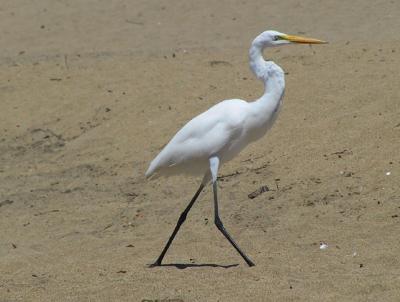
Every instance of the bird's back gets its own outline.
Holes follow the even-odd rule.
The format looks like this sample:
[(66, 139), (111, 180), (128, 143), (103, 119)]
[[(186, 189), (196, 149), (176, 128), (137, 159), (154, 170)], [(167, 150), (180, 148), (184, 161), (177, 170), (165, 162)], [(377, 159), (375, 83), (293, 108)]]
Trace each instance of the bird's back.
[(169, 175), (183, 172), (193, 174), (204, 174), (209, 165), (208, 161), (211, 156), (216, 155), (222, 155), (223, 151), (228, 151), (230, 146), (235, 142), (235, 138), (240, 137), (243, 129), (242, 126), (246, 117), (247, 108), (249, 104), (242, 100), (235, 99), (223, 101), (217, 104), (188, 122), (185, 126), (181, 128), (158, 155), (151, 163), (146, 173), (147, 177), (151, 176), (154, 172), (159, 171), (160, 173)]

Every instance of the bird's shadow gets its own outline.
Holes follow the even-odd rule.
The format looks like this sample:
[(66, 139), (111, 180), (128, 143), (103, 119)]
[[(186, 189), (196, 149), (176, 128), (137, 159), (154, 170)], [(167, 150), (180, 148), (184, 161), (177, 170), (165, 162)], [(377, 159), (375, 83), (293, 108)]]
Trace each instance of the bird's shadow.
[(228, 269), (234, 267), (238, 266), (239, 264), (222, 265), (210, 263), (199, 264), (191, 263), (169, 263), (165, 264), (162, 264), (158, 265), (152, 264), (148, 265), (149, 268), (162, 267), (175, 267), (179, 269), (195, 268), (204, 267), (211, 267)]

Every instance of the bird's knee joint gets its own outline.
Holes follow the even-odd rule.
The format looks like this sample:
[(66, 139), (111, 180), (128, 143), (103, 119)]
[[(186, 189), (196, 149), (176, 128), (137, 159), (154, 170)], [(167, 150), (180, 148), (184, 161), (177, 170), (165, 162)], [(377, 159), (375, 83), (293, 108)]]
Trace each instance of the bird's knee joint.
[(224, 227), (222, 221), (218, 218), (217, 217), (214, 221), (216, 226), (220, 229)]
[(187, 214), (186, 212), (183, 212), (180, 216), (178, 220), (179, 225), (180, 224), (184, 222), (186, 220)]

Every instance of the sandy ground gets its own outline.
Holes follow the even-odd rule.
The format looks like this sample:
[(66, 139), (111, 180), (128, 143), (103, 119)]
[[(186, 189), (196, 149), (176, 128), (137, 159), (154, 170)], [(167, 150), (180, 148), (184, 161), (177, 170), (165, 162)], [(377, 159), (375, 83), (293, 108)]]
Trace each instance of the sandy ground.
[[(210, 1), (104, 1), (17, 0), (0, 2), (0, 9), (0, 301), (192, 301), (400, 301), (399, 227), (400, 219), (399, 88), (400, 42), (398, 38), (400, 5), (398, 1)], [(199, 179), (180, 177), (147, 181), (143, 175), (150, 161), (174, 133), (189, 119), (221, 100), (234, 97), (252, 100), (261, 94), (262, 86), (249, 72), (246, 53), (252, 39), (260, 31), (272, 29), (329, 40), (330, 44), (318, 47), (298, 46), (275, 49), (265, 53), (285, 69), (287, 87), (283, 110), (275, 126), (264, 139), (251, 146), (222, 168), (220, 181), (221, 215), (226, 227), (257, 266), (249, 268), (212, 224), (212, 193), (208, 187), (195, 206), (165, 259), (166, 267), (147, 268), (159, 254), (179, 215), (198, 186)], [(252, 199), (247, 196), (262, 186), (272, 189)], [(327, 242), (328, 248), (320, 251), (319, 242)]]

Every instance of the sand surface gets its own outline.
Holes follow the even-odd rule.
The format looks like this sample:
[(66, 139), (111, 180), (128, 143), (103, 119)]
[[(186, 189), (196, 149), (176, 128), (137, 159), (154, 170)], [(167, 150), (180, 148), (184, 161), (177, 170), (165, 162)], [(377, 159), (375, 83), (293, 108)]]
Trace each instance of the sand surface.
[[(400, 79), (399, 1), (259, 1), (112, 1), (10, 0), (0, 2), (0, 301), (266, 301), (399, 301), (400, 293), (400, 195), (399, 191)], [(160, 253), (180, 214), (198, 186), (200, 179), (181, 177), (148, 181), (143, 177), (150, 161), (184, 123), (220, 100), (231, 98), (254, 99), (261, 95), (263, 87), (248, 70), (247, 53), (250, 41), (266, 28), (328, 40), (330, 44), (316, 47), (294, 46), (270, 50), (266, 55), (285, 68), (287, 86), (283, 109), (275, 125), (265, 138), (248, 148), (220, 170), (220, 210), (225, 226), (257, 266), (249, 268), (213, 225), (212, 198), (209, 186), (199, 198), (165, 259), (166, 267), (148, 268)], [(266, 185), (271, 189), (251, 200), (247, 195)], [(328, 244), (328, 249), (320, 250), (320, 241)]]

